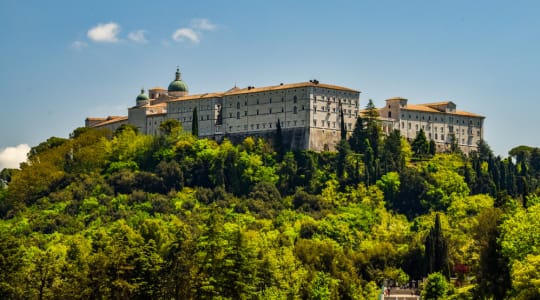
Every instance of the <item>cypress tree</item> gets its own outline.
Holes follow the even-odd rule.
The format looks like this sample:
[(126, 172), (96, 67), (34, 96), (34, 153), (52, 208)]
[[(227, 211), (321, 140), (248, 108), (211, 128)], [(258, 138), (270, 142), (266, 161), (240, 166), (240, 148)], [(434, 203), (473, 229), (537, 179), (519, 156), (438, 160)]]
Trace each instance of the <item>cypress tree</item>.
[(274, 146), (276, 151), (278, 155), (278, 160), (280, 161), (283, 159), (285, 152), (283, 140), (283, 135), (280, 121), (278, 118), (276, 125), (276, 131), (274, 139)]
[(342, 108), (340, 103), (340, 115), (341, 121), (340, 125), (341, 133), (341, 140), (346, 140), (347, 136), (347, 130), (345, 125), (343, 109)]
[(424, 132), (421, 128), (411, 145), (412, 151), (413, 149), (414, 156), (421, 159), (425, 157), (429, 152), (429, 145), (428, 143)]
[(198, 123), (198, 119), (197, 108), (196, 106), (193, 110), (192, 125), (192, 134), (197, 137), (199, 136)]
[(440, 272), (448, 278), (450, 274), (449, 270), (448, 253), (448, 249), (447, 242), (443, 234), (439, 214), (437, 214), (435, 218), (435, 223), (428, 235), (426, 239), (425, 246), (425, 252), (426, 274), (430, 274), (436, 272)]
[(365, 140), (367, 137), (367, 133), (364, 126), (364, 122), (363, 118), (359, 115), (356, 122), (353, 132), (349, 140), (349, 143), (351, 147), (351, 150), (358, 153), (363, 153), (365, 150)]

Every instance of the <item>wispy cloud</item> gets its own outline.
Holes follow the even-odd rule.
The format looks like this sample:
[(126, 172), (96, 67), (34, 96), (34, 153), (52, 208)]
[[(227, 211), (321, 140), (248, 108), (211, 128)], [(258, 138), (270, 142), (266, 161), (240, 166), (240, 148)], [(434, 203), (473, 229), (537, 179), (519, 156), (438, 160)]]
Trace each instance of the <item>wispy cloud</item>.
[(214, 31), (217, 27), (216, 25), (212, 23), (207, 19), (203, 19), (193, 19), (191, 22), (191, 27), (194, 29), (204, 31)]
[(179, 42), (186, 41), (190, 41), (193, 43), (199, 43), (201, 39), (203, 31), (213, 31), (217, 29), (217, 26), (207, 19), (203, 18), (197, 19), (192, 19), (190, 23), (190, 27), (186, 27), (178, 29), (173, 33), (172, 38), (175, 41)]
[(89, 30), (87, 34), (88, 38), (95, 42), (115, 43), (119, 41), (117, 36), (120, 30), (119, 25), (113, 22), (109, 22), (111, 23), (101, 24), (101, 23), (94, 27)]
[(27, 160), (27, 154), (30, 150), (30, 146), (26, 144), (21, 144), (14, 147), (8, 147), (0, 150), (0, 170), (7, 168), (19, 168), (19, 164)]
[(72, 48), (79, 50), (87, 47), (89, 45), (85, 42), (81, 41), (74, 41), (71, 45)]
[(128, 39), (134, 42), (139, 43), (144, 43), (148, 42), (148, 41), (145, 36), (146, 32), (145, 30), (139, 30), (131, 32), (128, 35)]
[(173, 40), (177, 41), (181, 41), (188, 40), (194, 43), (199, 43), (200, 41), (200, 35), (192, 29), (190, 28), (180, 28), (174, 32), (172, 36)]

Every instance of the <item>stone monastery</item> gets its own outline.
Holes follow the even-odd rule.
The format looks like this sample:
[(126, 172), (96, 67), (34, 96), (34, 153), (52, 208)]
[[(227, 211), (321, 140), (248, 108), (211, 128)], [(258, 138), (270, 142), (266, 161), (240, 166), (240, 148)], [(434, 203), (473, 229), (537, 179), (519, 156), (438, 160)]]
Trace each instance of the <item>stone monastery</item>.
[[(197, 109), (199, 137), (220, 140), (227, 138), (235, 142), (243, 140), (246, 136), (257, 136), (271, 139), (276, 131), (276, 125), (280, 121), (285, 145), (292, 149), (308, 149), (317, 151), (334, 150), (340, 138), (341, 114), (349, 136), (355, 126), (358, 115), (362, 113), (360, 107), (360, 91), (341, 86), (319, 83), (316, 79), (305, 82), (262, 87), (233, 88), (224, 92), (189, 95), (187, 85), (182, 79), (178, 68), (174, 79), (166, 89), (156, 87), (148, 90), (148, 95), (143, 89), (137, 97), (135, 106), (128, 109), (128, 116), (110, 116), (106, 118), (87, 118), (85, 123), (86, 127), (107, 128), (113, 131), (123, 124), (135, 125), (142, 133), (155, 135), (159, 134), (159, 127), (162, 122), (169, 119), (179, 120), (185, 130), (190, 130), (193, 120), (193, 111)], [(383, 131), (388, 134), (392, 129), (399, 129), (402, 135), (412, 141), (421, 128), (429, 140), (434, 140), (439, 151), (446, 149), (454, 137), (462, 150), (467, 153), (477, 148), (477, 144), (483, 137), (483, 116), (457, 110), (454, 102), (444, 102), (416, 105), (408, 104), (405, 98), (393, 98), (387, 100), (384, 108), (379, 109)]]

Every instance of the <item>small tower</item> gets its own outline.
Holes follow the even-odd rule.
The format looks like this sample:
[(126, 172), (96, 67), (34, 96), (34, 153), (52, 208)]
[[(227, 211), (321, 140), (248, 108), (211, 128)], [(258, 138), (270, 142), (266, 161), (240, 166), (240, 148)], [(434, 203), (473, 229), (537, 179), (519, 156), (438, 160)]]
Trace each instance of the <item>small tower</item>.
[(136, 101), (136, 106), (143, 106), (149, 103), (149, 97), (144, 93), (144, 89), (141, 89), (141, 93), (137, 96)]
[(186, 83), (181, 79), (181, 74), (179, 70), (178, 66), (175, 75), (175, 80), (170, 83), (168, 87), (168, 95), (171, 97), (178, 97), (187, 96), (188, 94), (188, 87)]

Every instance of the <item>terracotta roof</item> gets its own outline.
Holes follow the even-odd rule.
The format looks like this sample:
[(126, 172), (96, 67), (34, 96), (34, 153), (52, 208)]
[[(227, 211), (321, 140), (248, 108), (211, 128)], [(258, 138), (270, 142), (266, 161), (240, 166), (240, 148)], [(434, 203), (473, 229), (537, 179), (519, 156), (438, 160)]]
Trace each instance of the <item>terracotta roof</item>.
[(221, 93), (209, 93), (193, 95), (185, 96), (169, 100), (169, 102), (183, 101), (190, 100), (202, 99), (227, 96), (230, 95), (237, 95), (242, 94), (262, 92), (279, 90), (302, 87), (311, 87), (309, 86), (317, 87), (333, 89), (342, 90), (342, 91), (359, 92), (359, 91), (352, 89), (340, 86), (320, 83), (306, 82), (300, 82), (302, 83), (285, 84), (256, 88), (257, 87), (247, 88), (242, 88), (234, 87), (225, 92)]
[(97, 117), (87, 117), (86, 120), (89, 121), (105, 121), (106, 119), (107, 118)]
[(485, 118), (485, 116), (480, 115), (469, 112), (456, 110), (454, 113), (450, 113), (452, 114), (464, 116), (476, 117)]
[(385, 100), (408, 100), (408, 99), (401, 97), (394, 97), (390, 98)]
[(174, 99), (169, 100), (168, 102), (184, 101), (191, 100), (203, 99), (210, 98), (221, 97), (225, 94), (221, 93), (206, 93), (204, 94), (190, 95), (176, 98)]
[(429, 106), (421, 105), (407, 104), (407, 106), (400, 109), (403, 110), (420, 111), (427, 112), (442, 113), (444, 113), (440, 111), (430, 107)]
[[(407, 106), (401, 109), (402, 110), (418, 111), (436, 113), (454, 115), (464, 116), (485, 118), (486, 117), (480, 115), (464, 111), (455, 110), (457, 111), (451, 113), (437, 110), (428, 106), (426, 106), (426, 104), (417, 105), (409, 104)], [(429, 105), (433, 105), (435, 104), (431, 104)]]
[(359, 92), (359, 91), (352, 89), (340, 86), (328, 84), (321, 83), (307, 82), (300, 82), (302, 83), (285, 84), (256, 88), (258, 87), (250, 88), (245, 88), (236, 90), (229, 93), (226, 95), (232, 95), (261, 92), (279, 90), (292, 88), (305, 87), (317, 87), (333, 89), (352, 92)]
[(164, 91), (168, 90), (164, 88), (158, 86), (158, 87), (151, 88), (149, 89), (150, 91), (155, 90), (166, 90)]
[(90, 126), (91, 127), (99, 127), (119, 122), (125, 121), (129, 120), (127, 116), (110, 116), (103, 122), (97, 123)]
[(451, 101), (443, 101), (441, 102), (424, 103), (419, 105), (432, 106), (439, 106), (448, 105), (450, 103), (454, 103)]

